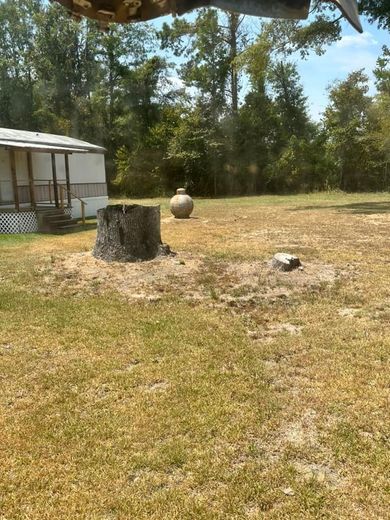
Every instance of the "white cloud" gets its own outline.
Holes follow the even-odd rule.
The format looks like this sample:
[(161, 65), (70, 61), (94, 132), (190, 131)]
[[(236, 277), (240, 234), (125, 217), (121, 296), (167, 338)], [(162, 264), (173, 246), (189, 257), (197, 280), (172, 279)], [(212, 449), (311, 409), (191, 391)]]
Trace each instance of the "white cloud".
[(374, 68), (376, 64), (377, 57), (376, 53), (365, 51), (355, 52), (349, 51), (351, 52), (335, 53), (331, 56), (336, 71), (345, 73), (346, 72), (352, 72), (353, 70), (364, 69), (368, 72)]
[(184, 82), (177, 76), (175, 76), (171, 75), (173, 76), (168, 76), (167, 79), (172, 89), (177, 90), (181, 90), (186, 88), (186, 86)]
[(374, 46), (378, 44), (378, 42), (370, 32), (367, 31), (361, 34), (353, 34), (344, 36), (336, 43), (336, 47), (341, 48), (352, 47), (356, 48), (357, 47), (363, 47)]

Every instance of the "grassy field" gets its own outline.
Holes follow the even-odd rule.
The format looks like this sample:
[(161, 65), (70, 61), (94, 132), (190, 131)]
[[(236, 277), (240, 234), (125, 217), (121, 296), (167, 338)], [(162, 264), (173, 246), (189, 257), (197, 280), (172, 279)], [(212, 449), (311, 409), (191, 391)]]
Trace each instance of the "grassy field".
[[(198, 520), (269, 519), (388, 519), (390, 514), (390, 419), (389, 414), (390, 280), (390, 194), (321, 194), (302, 196), (197, 200), (194, 218), (182, 222), (170, 218), (166, 199), (162, 204), (162, 237), (179, 255), (141, 265), (104, 265), (89, 256), (97, 232), (92, 229), (65, 236), (36, 235), (0, 236), (0, 519)], [(298, 254), (306, 269), (288, 274), (271, 272), (267, 263), (278, 250)]]

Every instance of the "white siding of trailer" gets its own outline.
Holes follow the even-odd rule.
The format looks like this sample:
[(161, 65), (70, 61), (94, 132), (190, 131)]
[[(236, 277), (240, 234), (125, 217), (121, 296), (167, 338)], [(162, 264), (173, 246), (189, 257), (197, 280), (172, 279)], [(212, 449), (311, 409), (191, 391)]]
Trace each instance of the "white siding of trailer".
[[(76, 153), (69, 156), (70, 180), (71, 184), (83, 184), (106, 183), (104, 155), (96, 153)], [(9, 154), (8, 150), (0, 148), (0, 203), (8, 202), (13, 200), (13, 193)], [(36, 185), (43, 184), (47, 181), (52, 180), (51, 153), (32, 152), (32, 159), (34, 178)], [(28, 185), (27, 157), (26, 152), (20, 151), (15, 151), (15, 159), (18, 185)], [(56, 154), (57, 181), (63, 184), (66, 178), (65, 171), (65, 158), (63, 154)]]
[[(104, 155), (92, 153), (78, 153), (69, 155), (70, 177), (71, 182), (77, 183), (106, 182), (105, 173)], [(52, 180), (51, 156), (50, 153), (32, 152), (34, 179)], [(26, 152), (16, 151), (15, 156), (18, 183), (28, 182), (27, 161)], [(11, 181), (11, 176), (9, 154), (8, 150), (0, 148), (0, 181)], [(60, 154), (56, 154), (57, 176), (58, 180), (65, 180), (65, 162), (64, 155)]]

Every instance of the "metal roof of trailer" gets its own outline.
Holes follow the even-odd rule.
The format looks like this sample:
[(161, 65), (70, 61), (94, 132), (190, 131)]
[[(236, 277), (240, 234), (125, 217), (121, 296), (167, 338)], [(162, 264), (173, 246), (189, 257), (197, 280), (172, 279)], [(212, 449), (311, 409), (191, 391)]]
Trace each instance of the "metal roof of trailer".
[(10, 148), (43, 152), (60, 153), (105, 153), (105, 148), (77, 139), (66, 136), (44, 133), (10, 129), (6, 128), (0, 128), (0, 147)]

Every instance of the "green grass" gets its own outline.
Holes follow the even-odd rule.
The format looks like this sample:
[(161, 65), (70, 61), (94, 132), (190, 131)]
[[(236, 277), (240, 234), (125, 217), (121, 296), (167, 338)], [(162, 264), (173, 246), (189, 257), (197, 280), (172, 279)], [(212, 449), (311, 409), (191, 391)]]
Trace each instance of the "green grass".
[[(58, 259), (93, 248), (94, 229), (65, 236), (0, 236), (0, 519), (110, 519), (193, 520), (322, 518), (343, 519), (387, 518), (389, 503), (389, 314), (390, 302), (389, 249), (390, 202), (388, 194), (329, 194), (196, 201), (195, 218), (185, 222), (172, 219), (163, 200), (162, 238), (181, 254), (202, 255), (206, 271), (182, 284), (205, 286), (205, 300), (186, 301), (170, 279), (159, 301), (127, 301), (118, 289), (96, 283), (92, 289), (66, 290), (66, 279), (47, 277)], [(263, 262), (279, 249), (298, 253), (304, 263), (332, 266), (340, 275), (334, 280), (287, 293), (284, 298), (264, 299), (244, 307), (223, 306), (219, 297), (229, 280), (225, 268), (245, 262)], [(261, 275), (258, 289), (277, 289), (278, 282)], [(249, 288), (244, 284), (231, 290), (234, 297), (244, 297)], [(285, 323), (299, 327), (300, 333), (290, 333)]]
[(26, 244), (34, 240), (39, 239), (40, 235), (34, 233), (30, 233), (28, 234), (0, 234), (0, 246), (8, 246)]

